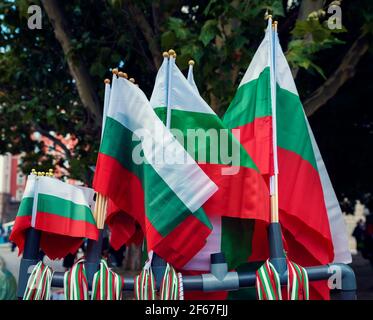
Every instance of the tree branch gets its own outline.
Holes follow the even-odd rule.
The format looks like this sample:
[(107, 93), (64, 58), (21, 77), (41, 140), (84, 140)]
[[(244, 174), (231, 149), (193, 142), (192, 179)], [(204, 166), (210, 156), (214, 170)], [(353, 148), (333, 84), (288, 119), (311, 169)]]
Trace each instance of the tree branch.
[(70, 151), (64, 143), (57, 138), (55, 136), (51, 135), (49, 131), (42, 128), (38, 125), (39, 124), (34, 123), (35, 130), (39, 132), (42, 135), (49, 139), (56, 145), (60, 146), (63, 150), (65, 154), (67, 159), (71, 159), (71, 153)]
[(160, 48), (158, 44), (156, 36), (153, 30), (143, 12), (139, 8), (136, 4), (129, 0), (130, 1), (126, 1), (128, 9), (135, 23), (139, 28), (148, 44), (149, 50), (152, 56), (154, 64), (158, 69), (161, 62), (161, 55)]
[(310, 96), (304, 103), (304, 108), (307, 116), (310, 116), (329, 101), (346, 82), (348, 80), (354, 76), (356, 71), (356, 67), (363, 55), (367, 52), (369, 45), (366, 38), (363, 34), (357, 38), (345, 55), (342, 60), (339, 66), (335, 71), (318, 89), (313, 92)]
[(66, 57), (70, 72), (76, 83), (78, 92), (83, 105), (87, 108), (93, 117), (96, 125), (100, 126), (102, 121), (101, 108), (97, 94), (88, 71), (81, 58), (76, 55), (77, 54), (72, 55), (73, 49), (70, 32), (68, 28), (68, 25), (63, 12), (59, 5), (58, 0), (42, 0), (42, 3), (52, 25), (53, 26), (55, 35), (61, 46)]

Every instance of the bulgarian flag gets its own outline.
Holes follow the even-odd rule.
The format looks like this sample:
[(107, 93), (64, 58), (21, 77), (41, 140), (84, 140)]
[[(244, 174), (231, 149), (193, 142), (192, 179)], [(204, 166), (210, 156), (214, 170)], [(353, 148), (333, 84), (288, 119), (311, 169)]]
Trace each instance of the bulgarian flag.
[[(165, 58), (158, 72), (150, 102), (160, 119), (169, 124), (172, 132), (183, 144), (185, 148), (209, 177), (210, 177), (220, 189), (202, 206), (214, 227), (207, 240), (206, 245), (183, 267), (183, 271), (189, 270), (191, 274), (208, 272), (210, 267), (210, 255), (220, 251), (224, 252), (230, 268), (235, 268), (242, 263), (247, 262), (251, 252), (251, 239), (254, 219), (260, 220), (264, 223), (269, 222), (269, 191), (265, 182), (253, 160), (207, 103), (200, 96), (192, 76), (192, 64), (190, 65), (188, 81), (175, 64), (175, 58), (171, 56), (170, 58)], [(229, 157), (223, 157), (226, 152)], [(193, 134), (198, 135), (194, 140)], [(167, 122), (167, 113), (170, 117)]]
[[(94, 189), (110, 199), (113, 207), (107, 221), (113, 233), (121, 232), (122, 237), (117, 234), (111, 241), (114, 248), (118, 248), (132, 238), (136, 232), (136, 227), (131, 221), (139, 224), (146, 238), (148, 251), (152, 250), (169, 262), (176, 266), (182, 266), (203, 247), (212, 227), (201, 206), (216, 192), (217, 187), (199, 167), (158, 118), (151, 107), (144, 93), (128, 80), (114, 76), (110, 94), (110, 100), (105, 123), (105, 128), (99, 152), (94, 179)], [(130, 222), (129, 228), (122, 224)], [(116, 210), (118, 219), (112, 213)]]
[(81, 188), (63, 182), (54, 178), (29, 175), (25, 190), (10, 238), (10, 240), (16, 243), (19, 248), (19, 253), (23, 252), (26, 233), (26, 230), (31, 227), (41, 231), (40, 248), (52, 259), (63, 258), (69, 253), (75, 253), (81, 245), (84, 238), (98, 240), (98, 231), (92, 213), (94, 190), (87, 188)]
[[(344, 220), (334, 191), (299, 97), (290, 69), (278, 40), (277, 33), (271, 40), (270, 24), (264, 38), (253, 58), (223, 119), (225, 124), (230, 128), (239, 129), (241, 143), (253, 158), (263, 175), (268, 178), (274, 174), (273, 129), (277, 134), (277, 149), (278, 176), (279, 218), (283, 231), (287, 255), (289, 259), (303, 266), (319, 265), (334, 262), (350, 263), (351, 259)], [(266, 228), (256, 226), (252, 247), (256, 249), (250, 260), (265, 260), (268, 256)], [(271, 90), (271, 47), (274, 42), (275, 62), (273, 71), (276, 85), (276, 121), (273, 121)]]

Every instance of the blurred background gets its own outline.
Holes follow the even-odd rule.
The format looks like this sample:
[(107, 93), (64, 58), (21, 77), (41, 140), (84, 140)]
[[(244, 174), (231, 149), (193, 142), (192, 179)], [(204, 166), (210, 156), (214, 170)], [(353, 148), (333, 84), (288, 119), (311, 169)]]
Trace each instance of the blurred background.
[[(162, 52), (171, 48), (177, 52), (177, 65), (186, 72), (189, 58), (196, 60), (194, 75), (201, 94), (219, 115), (223, 115), (231, 100), (243, 75), (264, 35), (266, 14), (272, 14), (278, 21), (280, 42), (291, 66), (297, 87), (343, 211), (350, 236), (350, 247), (355, 256), (353, 266), (358, 276), (359, 298), (373, 298), (373, 229), (370, 214), (373, 210), (373, 171), (371, 166), (373, 153), (373, 108), (370, 95), (373, 91), (373, 62), (373, 1), (273, 0), (264, 1), (212, 0), (185, 1), (169, 0), (144, 1), (124, 0), (82, 0), (56, 1), (0, 0), (0, 253), (8, 267), (17, 278), (18, 257), (7, 241), (23, 192), (26, 177), (32, 168), (44, 171), (54, 167), (58, 176), (72, 183), (90, 185), (100, 140), (105, 78), (111, 78), (111, 70), (116, 67), (135, 78), (149, 98), (152, 91), (155, 76), (162, 59)], [(113, 264), (124, 269), (139, 269), (139, 248), (128, 248), (113, 259)]]

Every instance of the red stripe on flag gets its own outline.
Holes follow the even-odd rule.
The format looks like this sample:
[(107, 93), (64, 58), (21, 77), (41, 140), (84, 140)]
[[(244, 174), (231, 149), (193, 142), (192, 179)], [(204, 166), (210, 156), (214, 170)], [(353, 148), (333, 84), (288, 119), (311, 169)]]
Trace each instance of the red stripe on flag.
[[(244, 148), (252, 158), (255, 163), (258, 167), (261, 174), (265, 175), (269, 175), (273, 174), (273, 156), (272, 133), (272, 116), (265, 116), (263, 117), (255, 118), (252, 122), (236, 128), (232, 131), (240, 141)], [(237, 136), (237, 132), (239, 129), (240, 137)]]
[(148, 251), (152, 250), (165, 259), (176, 268), (182, 268), (196, 253), (200, 251), (205, 244), (207, 238), (211, 231), (208, 227), (193, 216), (190, 215), (181, 223), (169, 233), (166, 237), (162, 237), (152, 225), (149, 220), (146, 220), (146, 230)]
[(35, 224), (35, 228), (39, 230), (66, 236), (71, 237), (75, 237), (88, 238), (94, 240), (98, 240), (98, 230), (96, 225), (90, 223), (85, 221), (79, 220), (75, 220), (64, 217), (54, 214), (43, 212), (37, 212)]
[[(144, 205), (144, 194), (141, 182), (139, 178), (131, 172), (126, 169), (114, 158), (105, 154), (99, 153), (97, 163), (93, 184), (94, 189), (98, 192), (108, 197), (121, 209), (132, 217), (142, 225), (144, 225), (144, 214), (145, 210)], [(117, 179), (111, 179), (114, 175)]]
[(218, 191), (209, 198), (203, 206), (206, 214), (220, 215), (237, 218), (253, 219), (257, 219), (269, 222), (269, 190), (262, 176), (256, 170), (244, 167), (233, 167), (239, 171), (231, 175), (222, 175), (223, 169), (231, 168), (232, 166), (217, 164), (204, 164), (198, 163), (201, 168), (218, 187)]
[(17, 216), (11, 233), (9, 239), (10, 241), (15, 243), (18, 247), (19, 251), (18, 253), (19, 255), (23, 252), (25, 243), (26, 232), (29, 227), (30, 229), (31, 223), (31, 215), (27, 216)]

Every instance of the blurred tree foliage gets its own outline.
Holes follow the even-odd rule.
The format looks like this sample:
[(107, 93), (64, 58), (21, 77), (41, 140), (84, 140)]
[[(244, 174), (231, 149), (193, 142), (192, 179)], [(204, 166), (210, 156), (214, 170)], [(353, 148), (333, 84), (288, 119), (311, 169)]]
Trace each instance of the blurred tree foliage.
[[(195, 77), (201, 93), (218, 114), (222, 115), (232, 99), (238, 84), (261, 40), (266, 24), (264, 18), (267, 12), (271, 14), (279, 21), (279, 36), (294, 74), (307, 113), (311, 114), (332, 99), (343, 85), (354, 76), (357, 64), (364, 55), (371, 55), (371, 35), (373, 27), (373, 4), (371, 0), (332, 2), (342, 7), (342, 30), (330, 30), (327, 26), (327, 21), (331, 15), (327, 11), (332, 1), (309, 0), (298, 1), (262, 0), (241, 1), (237, 0), (198, 0), (192, 1), (158, 0), (154, 1), (114, 0), (35, 1), (21, 0), (0, 0), (0, 153), (10, 152), (14, 154), (23, 153), (23, 171), (28, 172), (33, 166), (48, 168), (57, 161), (52, 157), (41, 153), (43, 143), (31, 140), (31, 134), (37, 131), (53, 140), (56, 147), (63, 148), (66, 160), (59, 160), (58, 166), (66, 167), (69, 176), (89, 183), (92, 177), (91, 166), (95, 165), (100, 138), (100, 119), (96, 111), (102, 112), (104, 78), (111, 77), (111, 68), (118, 67), (134, 78), (149, 97), (161, 59), (162, 51), (172, 48), (177, 51), (177, 63), (181, 69), (186, 69), (188, 59), (196, 60)], [(27, 7), (32, 4), (41, 5), (43, 13), (42, 29), (29, 29), (27, 25)], [(56, 137), (56, 133), (62, 135), (72, 134), (80, 141), (73, 150), (66, 149)], [(85, 87), (78, 86), (83, 82)]]

